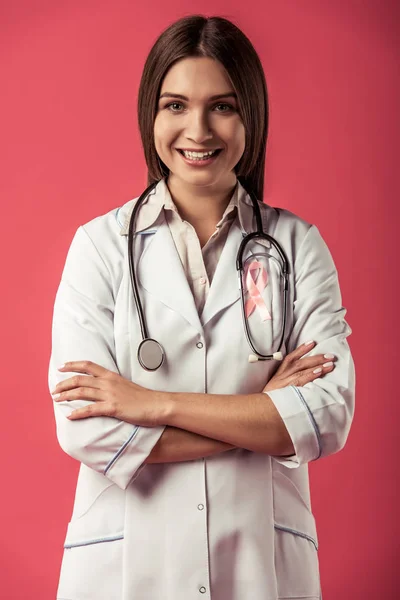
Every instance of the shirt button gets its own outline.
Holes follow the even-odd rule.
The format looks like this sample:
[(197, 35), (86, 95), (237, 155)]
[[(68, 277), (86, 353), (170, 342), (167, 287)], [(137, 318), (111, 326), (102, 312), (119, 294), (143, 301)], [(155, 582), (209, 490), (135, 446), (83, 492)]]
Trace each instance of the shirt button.
[(203, 586), (199, 588), (199, 590), (201, 593), (205, 593), (206, 592), (206, 588)]
[(206, 279), (205, 277), (201, 277), (199, 280), (199, 281), (201, 285), (205, 285), (206, 283)]
[(196, 345), (198, 349), (199, 347), (199, 349), (203, 348), (203, 344), (202, 342), (198, 342)]
[(198, 504), (197, 508), (199, 509), (197, 510), (202, 510), (204, 509), (204, 505), (202, 504)]

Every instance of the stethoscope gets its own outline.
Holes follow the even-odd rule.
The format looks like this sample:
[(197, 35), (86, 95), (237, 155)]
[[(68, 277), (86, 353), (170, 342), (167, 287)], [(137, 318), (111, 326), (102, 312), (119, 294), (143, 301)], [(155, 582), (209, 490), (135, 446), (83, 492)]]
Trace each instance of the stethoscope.
[[(274, 238), (263, 231), (261, 213), (257, 198), (250, 191), (249, 195), (251, 199), (256, 220), (257, 230), (244, 236), (239, 247), (236, 260), (241, 296), (242, 317), (247, 341), (253, 353), (249, 355), (249, 362), (254, 362), (268, 360), (282, 360), (283, 356), (281, 350), (285, 335), (289, 268), (288, 261), (281, 246)], [(248, 243), (255, 239), (264, 239), (269, 241), (275, 248), (281, 260), (280, 274), (283, 280), (283, 315), (281, 333), (278, 350), (274, 353), (265, 355), (258, 351), (252, 341), (246, 316), (243, 283), (243, 254)], [(134, 228), (138, 211), (144, 200), (160, 181), (154, 181), (141, 195), (135, 205), (130, 218), (128, 236), (128, 251), (130, 274), (134, 299), (137, 310), (140, 325), (142, 340), (138, 346), (137, 357), (140, 364), (146, 371), (155, 371), (163, 364), (165, 357), (165, 352), (161, 344), (154, 339), (149, 337), (142, 306), (139, 295), (133, 259), (133, 244)]]

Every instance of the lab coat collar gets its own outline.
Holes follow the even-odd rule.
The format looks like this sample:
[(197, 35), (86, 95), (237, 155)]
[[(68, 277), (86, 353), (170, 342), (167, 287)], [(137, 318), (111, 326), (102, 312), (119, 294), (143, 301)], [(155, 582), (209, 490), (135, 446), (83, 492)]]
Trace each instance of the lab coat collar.
[[(158, 222), (162, 208), (178, 211), (173, 201), (166, 181), (167, 177), (163, 177), (144, 200), (137, 216), (135, 231), (140, 232), (144, 231), (154, 226)], [(254, 230), (252, 203), (250, 198), (246, 191), (237, 179), (237, 183), (229, 203), (220, 222), (216, 225), (219, 226), (227, 215), (233, 211), (238, 214), (239, 225), (243, 235)], [(130, 218), (137, 198), (126, 203), (120, 210), (123, 221), (120, 231), (120, 235), (128, 235)]]
[[(162, 208), (172, 209), (172, 200), (164, 178), (154, 188), (139, 210), (138, 217), (139, 228), (137, 232), (147, 230), (152, 233), (138, 261), (137, 274), (141, 285), (146, 291), (155, 296), (168, 307), (179, 313), (201, 334), (205, 325), (219, 312), (237, 301), (240, 297), (236, 267), (236, 254), (244, 235), (255, 230), (255, 221), (252, 202), (242, 185), (238, 182), (224, 216), (233, 210), (237, 211), (238, 218), (234, 218), (221, 254), (206, 301), (202, 314), (199, 316), (191, 289), (178, 254)], [(133, 200), (125, 218), (121, 234), (128, 235), (129, 222), (133, 207)], [(262, 240), (263, 246), (269, 246), (269, 242)], [(152, 201), (156, 203), (156, 207), (151, 205)], [(265, 218), (265, 210), (261, 213)]]

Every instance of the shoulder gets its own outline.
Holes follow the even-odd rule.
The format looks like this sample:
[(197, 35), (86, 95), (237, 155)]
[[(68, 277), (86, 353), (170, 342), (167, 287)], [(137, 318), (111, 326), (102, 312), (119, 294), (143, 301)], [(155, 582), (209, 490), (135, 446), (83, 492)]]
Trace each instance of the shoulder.
[(272, 206), (264, 203), (261, 209), (264, 227), (265, 231), (274, 237), (280, 242), (286, 253), (293, 263), (303, 263), (306, 256), (315, 260), (323, 256), (326, 262), (331, 262), (331, 256), (330, 251), (316, 224), (312, 223), (291, 211), (284, 208)]
[(122, 233), (126, 230), (126, 225), (134, 207), (140, 196), (136, 196), (104, 213), (94, 217), (88, 221), (81, 223), (78, 229), (83, 231), (90, 239), (99, 252), (103, 251), (106, 253), (113, 248), (123, 248), (126, 241)]
[(281, 207), (274, 206), (264, 203), (260, 203), (261, 212), (264, 226), (266, 226), (271, 235), (275, 235), (282, 238), (287, 239), (288, 237), (293, 238), (298, 242), (301, 242), (305, 237), (309, 231), (314, 225), (308, 221), (293, 212)]
[(139, 197), (135, 197), (120, 205), (113, 208), (107, 212), (97, 216), (86, 222), (81, 224), (81, 226), (93, 241), (95, 243), (104, 244), (107, 240), (111, 241), (114, 237), (118, 239), (120, 236), (121, 229), (123, 228), (127, 215), (131, 213), (134, 205), (137, 201)]
[(123, 264), (127, 238), (120, 235), (123, 222), (123, 214), (130, 209), (137, 198), (134, 198), (123, 204), (80, 224), (75, 231), (69, 248), (66, 265), (71, 273), (79, 269), (94, 273), (104, 271), (104, 276), (110, 279), (114, 287), (118, 287), (123, 269)]

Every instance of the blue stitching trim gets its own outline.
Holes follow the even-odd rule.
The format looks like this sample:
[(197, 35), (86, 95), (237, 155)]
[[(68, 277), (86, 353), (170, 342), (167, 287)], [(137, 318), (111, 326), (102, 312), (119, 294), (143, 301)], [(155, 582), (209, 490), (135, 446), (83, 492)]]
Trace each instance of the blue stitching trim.
[(119, 457), (124, 450), (134, 437), (137, 432), (140, 426), (136, 426), (136, 427), (130, 436), (117, 452), (107, 465), (103, 473), (104, 473), (105, 476), (107, 472)]
[[(144, 230), (135, 232), (135, 235), (148, 234), (153, 234), (157, 232), (157, 229), (146, 229), (148, 230)], [(115, 217), (117, 222), (120, 227), (123, 227), (123, 223), (121, 223), (118, 217), (119, 212), (121, 208), (122, 207), (119, 207), (116, 212)]]
[(89, 545), (94, 544), (106, 542), (116, 541), (119, 540), (124, 539), (124, 534), (119, 534), (115, 536), (99, 538), (91, 540), (87, 540), (82, 542), (75, 542), (67, 543), (67, 541), (64, 545), (64, 548), (70, 548)]
[(314, 547), (315, 546), (316, 550), (318, 550), (318, 545), (315, 539), (310, 536), (309, 535), (290, 528), (275, 524), (274, 523), (274, 528), (280, 530), (291, 533), (298, 536), (308, 540), (313, 543)]
[(319, 449), (319, 453), (317, 457), (313, 460), (319, 459), (322, 453), (322, 444), (321, 435), (317, 424), (311, 411), (302, 394), (298, 389), (296, 386), (289, 386), (293, 389), (294, 389), (297, 394), (304, 405), (307, 411), (309, 417), (314, 428), (316, 435)]
[(116, 212), (115, 217), (117, 221), (117, 222), (120, 226), (121, 228), (123, 224), (119, 221), (118, 217), (118, 213), (119, 213), (121, 207), (119, 207)]
[[(124, 225), (119, 221), (118, 216), (119, 210), (123, 207), (118, 207), (118, 208), (116, 212), (116, 219), (117, 221), (121, 228)], [(151, 191), (149, 195), (153, 195), (157, 192), (156, 191), (157, 186), (154, 186), (156, 187)], [(150, 232), (153, 233), (157, 231), (158, 230), (155, 230), (153, 231)]]

